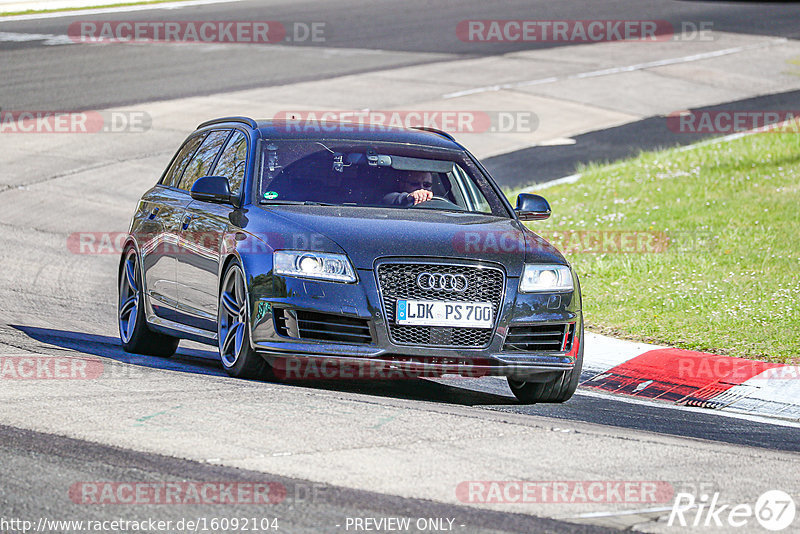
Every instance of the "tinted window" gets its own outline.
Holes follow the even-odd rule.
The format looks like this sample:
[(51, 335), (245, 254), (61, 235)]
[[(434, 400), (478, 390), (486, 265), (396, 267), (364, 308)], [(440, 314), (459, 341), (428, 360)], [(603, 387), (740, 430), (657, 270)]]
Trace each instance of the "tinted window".
[[(312, 203), (398, 209), (410, 207), (482, 213), (509, 217), (507, 209), (487, 178), (462, 151), (382, 142), (366, 144), (362, 141), (326, 139), (322, 141), (276, 140), (264, 142), (258, 196), (261, 203)], [(433, 198), (415, 205), (411, 193), (425, 189)]]
[(215, 159), (230, 132), (229, 130), (219, 130), (209, 133), (187, 167), (180, 182), (180, 188), (188, 191), (199, 177), (208, 175)]
[(206, 135), (202, 134), (193, 137), (186, 141), (178, 152), (166, 174), (160, 183), (167, 186), (177, 186), (187, 164)]
[(235, 131), (226, 145), (214, 170), (214, 175), (226, 177), (228, 180), (230, 190), (233, 195), (237, 195), (240, 193), (242, 184), (244, 178), (247, 154), (247, 141), (246, 136), (241, 132)]

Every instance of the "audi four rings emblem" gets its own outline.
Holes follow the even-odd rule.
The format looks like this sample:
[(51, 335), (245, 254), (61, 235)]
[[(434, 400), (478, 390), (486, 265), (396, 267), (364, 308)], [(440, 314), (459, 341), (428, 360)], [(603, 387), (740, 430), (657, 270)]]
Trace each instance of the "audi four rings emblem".
[(418, 287), (424, 290), (439, 290), (460, 292), (464, 292), (468, 286), (468, 281), (465, 275), (460, 274), (438, 273), (423, 272), (418, 275), (416, 280)]

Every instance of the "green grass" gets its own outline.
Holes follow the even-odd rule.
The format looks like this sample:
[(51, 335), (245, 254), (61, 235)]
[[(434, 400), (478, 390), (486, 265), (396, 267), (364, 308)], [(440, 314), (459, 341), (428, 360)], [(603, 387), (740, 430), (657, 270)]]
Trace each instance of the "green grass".
[[(586, 323), (589, 330), (630, 339), (642, 340), (695, 350), (777, 362), (796, 361), (800, 353), (800, 157), (800, 134), (765, 133), (681, 151), (676, 149), (650, 153), (617, 164), (586, 167), (578, 183), (555, 186), (540, 191), (551, 203), (554, 215), (547, 221), (530, 223), (528, 227), (559, 244), (579, 274), (582, 285)], [(628, 231), (642, 238), (669, 236), (665, 246), (650, 252), (624, 247), (625, 252), (580, 252), (574, 235), (565, 240), (567, 230), (589, 231), (583, 237), (599, 236), (606, 231)]]
[(33, 9), (20, 11), (8, 12), (0, 12), (0, 20), (4, 17), (17, 15), (38, 14), (69, 11), (79, 11), (103, 8), (133, 6), (138, 5), (154, 4), (178, 2), (187, 0), (145, 0), (111, 4), (103, 3), (103, 0), (98, 0), (98, 4), (93, 6), (69, 7), (53, 9), (45, 9), (37, 10)]

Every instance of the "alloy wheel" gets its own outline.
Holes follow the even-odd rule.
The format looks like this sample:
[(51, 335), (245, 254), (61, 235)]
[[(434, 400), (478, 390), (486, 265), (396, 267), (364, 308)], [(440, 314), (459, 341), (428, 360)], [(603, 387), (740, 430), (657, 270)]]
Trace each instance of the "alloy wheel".
[(228, 368), (233, 367), (239, 359), (242, 353), (247, 325), (247, 317), (246, 296), (242, 271), (238, 266), (233, 266), (227, 272), (223, 283), (220, 298), (218, 329), (219, 350), (223, 365)]

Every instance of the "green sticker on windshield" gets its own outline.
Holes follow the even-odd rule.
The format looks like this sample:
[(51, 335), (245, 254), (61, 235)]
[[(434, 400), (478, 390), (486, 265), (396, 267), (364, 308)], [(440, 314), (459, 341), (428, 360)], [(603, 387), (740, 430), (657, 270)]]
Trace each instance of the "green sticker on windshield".
[(264, 193), (264, 199), (272, 200), (278, 197), (278, 193), (274, 191), (268, 191)]

